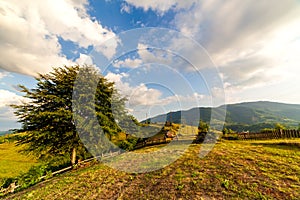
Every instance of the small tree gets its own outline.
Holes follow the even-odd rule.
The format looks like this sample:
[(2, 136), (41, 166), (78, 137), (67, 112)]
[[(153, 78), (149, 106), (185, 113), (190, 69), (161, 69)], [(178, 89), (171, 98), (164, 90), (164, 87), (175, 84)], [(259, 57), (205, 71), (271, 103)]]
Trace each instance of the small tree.
[(222, 131), (223, 135), (225, 135), (229, 133), (229, 131), (225, 126)]
[(265, 133), (269, 133), (275, 130), (271, 128), (264, 128), (263, 130), (262, 128), (260, 132)]
[[(35, 89), (29, 89), (24, 86), (20, 85), (21, 91), (30, 102), (25, 102), (20, 105), (11, 105), (15, 110), (15, 115), (19, 118), (19, 122), (22, 123), (22, 128), (17, 132), (27, 132), (18, 142), (18, 144), (26, 144), (26, 151), (32, 152), (40, 158), (45, 159), (62, 155), (68, 155), (72, 164), (76, 163), (79, 156), (83, 156), (88, 152), (77, 134), (73, 115), (72, 104), (73, 86), (80, 68), (78, 66), (66, 67), (56, 68), (51, 73), (44, 75), (40, 74), (36, 79), (37, 83)], [(113, 83), (109, 82), (104, 78), (98, 75), (95, 69), (91, 67), (85, 66), (85, 72), (99, 78), (97, 89), (95, 95), (95, 101), (89, 105), (81, 105), (84, 109), (74, 111), (79, 112), (86, 110), (95, 110), (100, 124), (106, 134), (114, 134), (118, 132), (119, 128), (114, 120), (111, 108), (112, 96), (114, 90)], [(85, 96), (80, 96), (80, 98), (85, 98)], [(124, 102), (120, 98), (119, 102)]]
[(209, 125), (203, 121), (201, 119), (199, 122), (198, 128), (198, 132), (201, 133), (207, 133), (209, 130)]
[(274, 127), (274, 129), (278, 131), (281, 130), (285, 130), (286, 129), (282, 124), (278, 123), (276, 123)]

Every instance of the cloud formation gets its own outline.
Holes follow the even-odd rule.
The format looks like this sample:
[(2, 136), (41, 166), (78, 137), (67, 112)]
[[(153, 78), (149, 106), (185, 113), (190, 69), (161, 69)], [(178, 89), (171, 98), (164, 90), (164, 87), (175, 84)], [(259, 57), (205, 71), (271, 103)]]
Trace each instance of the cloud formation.
[(163, 13), (171, 9), (175, 10), (186, 9), (190, 8), (195, 2), (198, 2), (198, 0), (162, 0), (150, 0), (152, 1), (146, 0), (125, 0), (127, 3), (133, 6), (138, 8), (142, 8), (144, 11), (148, 11), (150, 9), (158, 12), (161, 14), (165, 14)]
[[(190, 12), (182, 12), (176, 15), (174, 23), (182, 33), (193, 38), (205, 47), (224, 76), (224, 81), (233, 87), (237, 86), (240, 88), (257, 86), (269, 79), (270, 74), (280, 74), (276, 65), (282, 65), (276, 56), (284, 56), (282, 55), (275, 55), (278, 49), (269, 48), (274, 42), (278, 44), (284, 49), (287, 44), (286, 39), (293, 40), (300, 35), (299, 27), (300, 23), (300, 7), (299, 2), (291, 0), (283, 1), (278, 0), (271, 3), (267, 1), (254, 2), (249, 0), (242, 1), (234, 0), (227, 1), (214, 0), (210, 1), (204, 1), (195, 5)], [(283, 30), (291, 33), (283, 35), (279, 39), (277, 34)], [(289, 54), (294, 54), (296, 53), (286, 49)], [(192, 22), (194, 23), (187, 23), (187, 21)]]
[(9, 73), (7, 72), (0, 72), (0, 80), (5, 77), (9, 75)]
[[(1, 8), (0, 17), (0, 40), (2, 45), (0, 47), (1, 54), (0, 61), (0, 67), (8, 71), (12, 71), (25, 74), (36, 75), (37, 72), (44, 73), (48, 72), (54, 67), (73, 64), (72, 60), (68, 60), (62, 53), (59, 38), (73, 42), (80, 47), (86, 48), (92, 45), (99, 45), (103, 42), (115, 36), (113, 32), (105, 28), (97, 21), (92, 20), (88, 15), (86, 11), (86, 7), (88, 3), (86, 0), (47, 0), (43, 1), (27, 0), (22, 1), (14, 0), (9, 1), (0, 1)], [(110, 52), (106, 55), (111, 56)]]
[(6, 107), (12, 104), (18, 104), (25, 101), (27, 100), (25, 98), (14, 93), (7, 90), (0, 89), (0, 108)]
[(11, 128), (16, 127), (16, 122), (17, 118), (16, 117), (13, 113), (13, 109), (8, 105), (15, 104), (19, 104), (27, 101), (25, 98), (7, 90), (0, 89), (0, 128), (3, 128), (1, 129), (6, 130)]
[(140, 120), (144, 118), (144, 114), (148, 112), (155, 107), (159, 107), (166, 111), (170, 109), (171, 107), (176, 110), (182, 110), (191, 108), (191, 107), (200, 105), (201, 101), (201, 105), (212, 106), (211, 96), (207, 95), (200, 94), (196, 92), (192, 94), (180, 95), (182, 94), (176, 94), (176, 91), (170, 91), (173, 93), (165, 96), (163, 92), (159, 90), (154, 88), (149, 88), (148, 84), (141, 83), (134, 86), (125, 81), (130, 76), (125, 73), (117, 74), (109, 72), (105, 77), (110, 81), (115, 82), (116, 87), (122, 96), (127, 98), (126, 106), (129, 111)]
[(16, 122), (17, 118), (15, 117), (13, 113), (13, 109), (9, 107), (9, 105), (14, 104), (19, 104), (23, 102), (27, 102), (25, 98), (7, 90), (0, 89), (0, 117), (1, 127), (0, 125), (1, 130), (7, 130), (11, 128), (15, 128), (16, 126)]
[[(294, 72), (300, 72), (296, 67), (298, 61), (300, 45), (295, 45), (295, 41), (299, 40), (300, 32), (300, 1), (290, 0), (285, 1), (277, 0), (271, 2), (267, 1), (254, 2), (250, 0), (241, 1), (237, 0), (230, 0), (225, 2), (221, 0), (201, 1), (197, 0), (193, 1), (180, 1), (176, 0), (162, 1), (148, 1), (126, 0), (127, 3), (138, 8), (142, 8), (145, 12), (150, 9), (160, 14), (172, 10), (176, 11), (175, 18), (172, 23), (180, 32), (196, 41), (205, 48), (220, 71), (227, 88), (231, 87), (239, 89), (261, 86), (265, 84), (270, 84), (275, 79), (289, 79), (291, 74), (285, 73), (284, 67), (290, 69)], [(203, 63), (203, 58), (199, 57), (198, 53), (192, 51), (193, 47), (192, 43), (188, 44), (183, 40), (174, 40), (170, 47), (179, 49), (183, 47), (189, 50), (190, 57), (193, 57), (192, 61), (201, 69), (207, 67), (207, 63)], [(141, 57), (146, 60), (158, 59), (153, 52), (140, 51)], [(166, 57), (161, 61), (165, 64), (169, 64), (168, 60)], [(184, 55), (187, 52), (179, 52)], [(181, 65), (183, 69), (187, 65)]]
[(113, 65), (118, 68), (135, 68), (139, 66), (143, 63), (141, 59), (135, 58), (136, 59), (127, 58), (124, 60), (119, 60), (114, 62)]

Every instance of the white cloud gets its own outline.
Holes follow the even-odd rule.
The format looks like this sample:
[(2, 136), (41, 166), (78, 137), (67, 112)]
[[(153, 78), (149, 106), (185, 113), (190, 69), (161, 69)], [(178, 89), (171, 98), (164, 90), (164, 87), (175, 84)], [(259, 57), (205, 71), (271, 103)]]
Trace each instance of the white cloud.
[(43, 1), (27, 0), (22, 1), (14, 0), (0, 2), (1, 9), (0, 16), (0, 26), (1, 30), (0, 35), (1, 44), (0, 48), (1, 54), (0, 61), (0, 65), (3, 69), (31, 75), (35, 75), (37, 72), (42, 73), (46, 73), (54, 66), (70, 65), (74, 63), (63, 56), (61, 50), (61, 46), (58, 40), (59, 36), (65, 40), (69, 40), (85, 48), (92, 45), (99, 45), (103, 42), (115, 36), (113, 32), (103, 27), (99, 22), (91, 20), (86, 11), (87, 0), (47, 0)]
[(123, 3), (120, 11), (122, 13), (130, 13), (131, 11), (131, 7), (127, 4)]
[(123, 97), (127, 97), (128, 101), (128, 105), (132, 108), (138, 106), (150, 106), (159, 105), (163, 106), (174, 103), (196, 105), (199, 101), (203, 100), (207, 100), (209, 97), (205, 95), (194, 92), (196, 93), (189, 95), (179, 95), (175, 94), (171, 96), (163, 97), (163, 93), (159, 90), (147, 87), (147, 85), (142, 83), (136, 86), (132, 86), (128, 83), (124, 81), (124, 78), (127, 78), (129, 75), (125, 73), (117, 74), (109, 73), (104, 77), (113, 82), (115, 82), (116, 87)]
[(129, 58), (124, 59), (126, 60), (122, 60), (116, 61), (114, 62), (113, 65), (118, 68), (136, 68), (138, 67), (143, 63), (141, 59), (136, 59), (138, 58), (133, 59)]
[(132, 5), (138, 8), (142, 8), (144, 11), (148, 11), (150, 9), (158, 12), (162, 14), (167, 11), (171, 9), (176, 10), (183, 9), (187, 9), (191, 7), (195, 2), (198, 2), (198, 0), (155, 0), (150, 0), (152, 1), (146, 0), (126, 0), (127, 3)]
[(123, 78), (128, 77), (128, 74), (123, 73), (119, 74), (109, 73), (104, 77), (111, 81), (115, 82), (115, 85), (118, 90), (121, 94), (122, 96), (127, 97), (129, 106), (146, 105), (150, 105), (157, 104), (162, 94), (159, 90), (148, 88), (145, 84), (141, 84), (137, 86), (132, 86), (128, 83), (123, 80)]
[[(15, 122), (16, 122), (17, 118), (14, 114), (13, 111), (13, 109), (8, 107), (0, 107), (0, 122), (4, 121)], [(6, 125), (1, 123), (0, 130), (3, 130), (3, 127), (1, 127)]]
[(120, 39), (116, 36), (114, 37), (109, 38), (111, 39), (104, 41), (106, 42), (95, 44), (94, 47), (95, 51), (102, 54), (108, 59), (112, 59), (115, 54), (116, 54), (118, 45), (122, 43), (121, 42)]
[[(192, 66), (183, 59), (184, 58), (185, 58), (183, 54), (185, 54), (183, 52), (179, 52), (179, 54), (179, 56), (177, 54), (178, 52), (175, 52), (169, 51), (167, 46), (163, 46), (160, 48), (156, 48), (148, 47), (148, 45), (142, 43), (138, 43), (137, 48), (137, 52), (140, 58), (139, 62), (145, 64), (156, 63), (162, 65), (168, 66), (174, 69), (183, 70), (184, 68), (182, 67), (188, 68)], [(176, 47), (172, 46), (171, 49), (176, 49)], [(177, 48), (178, 51), (180, 51), (180, 50), (181, 49)], [(183, 58), (179, 57), (180, 56), (183, 56)], [(172, 45), (174, 44), (173, 42)], [(189, 52), (192, 53), (194, 52)]]
[(92, 58), (88, 55), (84, 54), (81, 54), (81, 52), (79, 58), (76, 59), (75, 62), (76, 63), (80, 65), (94, 65)]
[[(291, 70), (299, 73), (300, 69), (296, 70), (296, 63), (299, 63), (299, 45), (295, 45), (295, 41), (300, 35), (300, 6), (299, 2), (291, 0), (283, 1), (277, 0), (273, 2), (263, 1), (253, 3), (253, 1), (247, 0), (243, 1), (233, 0), (228, 1), (212, 0), (195, 4), (193, 8), (188, 12), (179, 12), (174, 19), (174, 23), (181, 32), (186, 35), (191, 37), (204, 46), (221, 72), (227, 88), (229, 87), (236, 88), (236, 91), (252, 87), (259, 87), (289, 78), (287, 71)], [(195, 54), (195, 61), (199, 60), (200, 64), (202, 59), (198, 59)], [(173, 44), (176, 45), (176, 40)], [(178, 46), (181, 46), (180, 41)]]
[[(244, 91), (252, 91), (253, 87), (257, 89), (257, 93), (267, 94), (265, 90), (271, 86), (285, 88), (279, 84), (289, 82), (299, 90), (300, 81), (297, 76), (300, 72), (299, 63), (300, 39), (300, 5), (298, 1), (290, 0), (284, 1), (276, 0), (272, 2), (266, 1), (255, 2), (248, 0), (243, 1), (231, 0), (225, 2), (221, 0), (201, 1), (195, 1), (192, 7), (191, 1), (188, 7), (181, 6), (174, 1), (140, 1), (128, 0), (127, 2), (136, 7), (142, 8), (146, 11), (152, 9), (160, 14), (172, 8), (177, 11), (173, 24), (185, 35), (195, 40), (206, 49), (214, 63), (219, 69), (223, 81), (230, 100), (239, 99), (243, 96), (247, 98)], [(140, 43), (138, 52), (143, 62), (153, 62), (165, 64), (173, 67), (182, 72), (189, 67), (189, 71), (194, 70), (200, 70), (210, 67), (214, 67), (205, 56), (204, 52), (202, 57), (195, 50), (195, 43), (189, 42), (184, 38), (180, 39), (176, 38), (172, 42), (170, 46), (164, 45), (164, 49), (178, 49), (178, 53), (182, 56), (189, 55), (190, 61), (198, 67), (193, 69), (190, 66), (183, 63), (176, 65), (177, 62), (172, 61), (175, 55), (168, 55), (163, 51), (149, 50), (148, 46)], [(180, 10), (179, 7), (184, 8), (189, 8), (189, 10)], [(282, 100), (282, 98), (275, 97)]]
[(9, 75), (9, 73), (7, 72), (0, 72), (0, 80), (5, 77)]
[(139, 43), (137, 47), (138, 51), (137, 51), (139, 56), (143, 63), (156, 63), (170, 65), (172, 62), (172, 55), (169, 54), (169, 53), (162, 49), (156, 49), (150, 48), (145, 44)]
[(6, 107), (12, 104), (18, 104), (24, 102), (26, 102), (26, 99), (25, 98), (14, 93), (7, 90), (0, 89), (0, 108)]
[(149, 88), (144, 84), (140, 84), (139, 86), (131, 88), (130, 94), (128, 96), (128, 101), (129, 105), (135, 105), (133, 106), (140, 105), (153, 105), (158, 104), (162, 95), (162, 93), (158, 90), (150, 88)]
[(0, 129), (3, 130), (8, 130), (8, 129), (17, 127), (16, 121), (17, 119), (13, 112), (14, 110), (8, 105), (14, 104), (18, 104), (29, 101), (23, 97), (16, 94), (7, 90), (0, 89)]

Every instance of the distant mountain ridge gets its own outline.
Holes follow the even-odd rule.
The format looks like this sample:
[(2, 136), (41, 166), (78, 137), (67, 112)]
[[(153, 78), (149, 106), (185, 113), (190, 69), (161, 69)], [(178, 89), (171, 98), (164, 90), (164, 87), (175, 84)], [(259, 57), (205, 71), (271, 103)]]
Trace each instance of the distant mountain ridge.
[(12, 133), (12, 131), (0, 131), (0, 136)]
[(290, 104), (273, 102), (265, 101), (259, 101), (255, 102), (248, 102), (224, 105), (218, 107), (213, 109), (209, 107), (202, 107), (194, 108), (184, 111), (169, 112), (169, 113), (156, 116), (149, 119), (153, 123), (163, 122), (167, 121), (171, 121), (175, 123), (184, 123), (192, 125), (197, 125), (199, 117), (194, 117), (200, 114), (200, 119), (204, 121), (209, 122), (211, 118), (213, 110), (215, 116), (222, 112), (226, 108), (226, 117), (225, 122), (227, 127), (231, 128), (236, 131), (248, 130), (253, 131), (258, 131), (262, 128), (270, 128), (274, 126), (274, 123), (280, 123), (290, 128), (296, 128), (300, 122), (300, 104)]

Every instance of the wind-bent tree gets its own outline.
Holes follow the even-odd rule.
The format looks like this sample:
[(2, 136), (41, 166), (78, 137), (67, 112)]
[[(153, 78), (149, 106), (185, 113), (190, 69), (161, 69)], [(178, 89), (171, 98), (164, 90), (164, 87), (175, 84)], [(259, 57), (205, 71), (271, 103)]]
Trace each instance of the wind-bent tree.
[[(11, 105), (15, 110), (15, 114), (18, 118), (20, 123), (22, 123), (22, 128), (17, 132), (27, 132), (18, 142), (18, 144), (26, 144), (26, 151), (32, 152), (40, 158), (45, 159), (62, 155), (69, 155), (72, 164), (76, 163), (79, 156), (85, 155), (87, 151), (76, 131), (72, 107), (73, 89), (75, 81), (80, 69), (79, 66), (66, 67), (56, 68), (50, 73), (45, 75), (40, 74), (36, 79), (37, 83), (35, 89), (29, 89), (22, 85), (19, 86), (24, 95), (29, 101), (25, 102), (20, 105)], [(97, 83), (97, 89), (95, 93), (88, 95), (94, 95), (95, 102), (85, 105), (80, 105), (86, 110), (94, 109), (99, 123), (106, 135), (119, 133), (120, 129), (114, 120), (111, 107), (114, 90), (114, 84), (108, 81), (96, 72), (96, 70), (92, 67), (85, 66), (84, 69), (88, 74), (98, 78)], [(121, 104), (125, 101), (118, 96), (114, 98)], [(82, 94), (79, 98), (86, 98)]]

